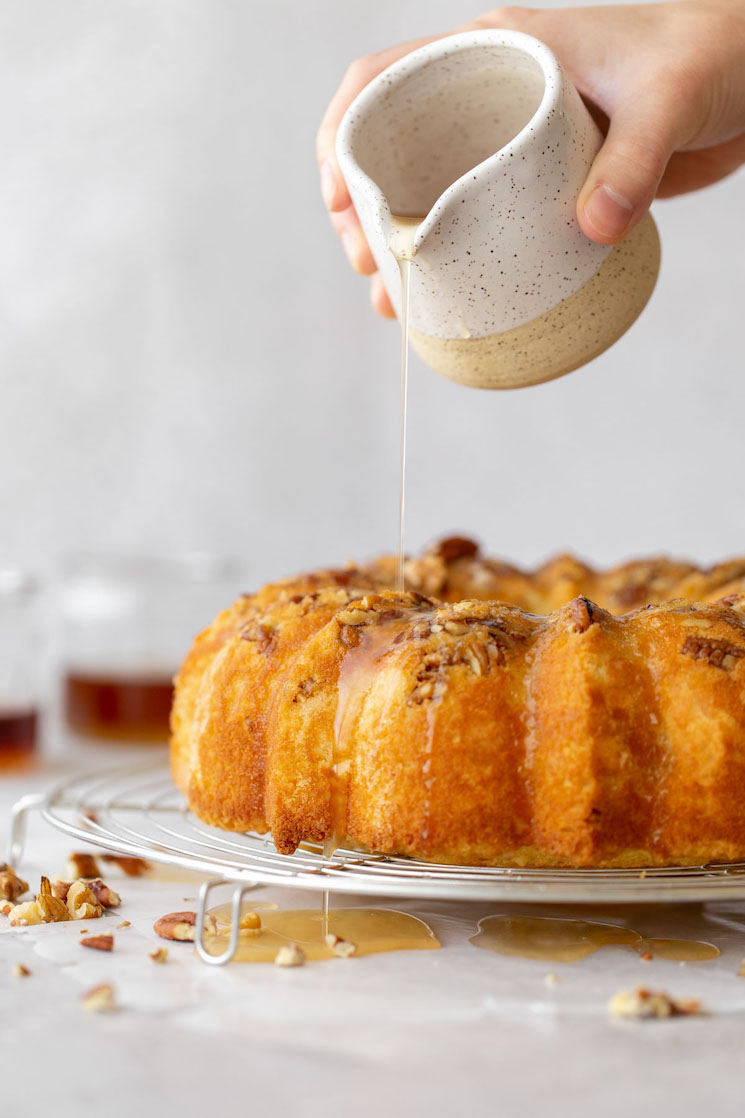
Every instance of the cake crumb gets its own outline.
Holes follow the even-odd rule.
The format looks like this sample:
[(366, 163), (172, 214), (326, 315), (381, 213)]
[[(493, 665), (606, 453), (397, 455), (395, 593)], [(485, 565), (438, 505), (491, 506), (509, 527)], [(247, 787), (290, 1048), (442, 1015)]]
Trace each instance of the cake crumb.
[(559, 978), (557, 974), (553, 973), (550, 973), (545, 976), (544, 981), (545, 986), (556, 986), (559, 982)]
[(24, 964), (18, 963), (12, 967), (12, 972), (15, 977), (25, 977), (30, 976), (31, 972)]
[(745, 960), (743, 960), (739, 967), (737, 972), (737, 976), (745, 978)]
[(697, 1015), (701, 1013), (701, 1002), (697, 999), (675, 999), (663, 991), (652, 991), (644, 987), (639, 987), (632, 991), (619, 991), (608, 1001), (608, 1011), (612, 1017), (622, 1019), (661, 1019), (677, 1016)]

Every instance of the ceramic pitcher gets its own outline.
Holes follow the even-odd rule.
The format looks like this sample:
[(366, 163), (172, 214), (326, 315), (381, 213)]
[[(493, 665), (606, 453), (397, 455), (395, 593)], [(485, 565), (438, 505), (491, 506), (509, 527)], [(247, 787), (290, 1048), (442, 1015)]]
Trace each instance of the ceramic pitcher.
[(659, 269), (659, 239), (649, 215), (617, 247), (598, 245), (585, 237), (575, 217), (576, 200), (603, 137), (549, 47), (517, 31), (481, 30), (455, 35), (422, 47), (395, 63), (370, 83), (348, 109), (338, 132), (337, 151), (341, 169), (389, 296), (400, 313), (401, 284), (398, 265), (389, 248), (392, 215), (422, 216), (415, 235), (409, 314), (411, 343), (429, 366), (455, 381), (481, 388), (509, 388), (539, 383), (566, 374), (603, 352), (627, 330), (649, 300)]

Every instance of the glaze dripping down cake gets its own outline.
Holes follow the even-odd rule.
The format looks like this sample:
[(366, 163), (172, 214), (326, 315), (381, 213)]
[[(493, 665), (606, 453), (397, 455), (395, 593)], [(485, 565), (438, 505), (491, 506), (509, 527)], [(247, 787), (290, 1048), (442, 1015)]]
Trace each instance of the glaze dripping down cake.
[(227, 830), (270, 832), (278, 851), (291, 854), (303, 840), (338, 846), (347, 837), (363, 848), (452, 864), (599, 867), (729, 862), (745, 859), (745, 558), (707, 570), (667, 559), (643, 560), (600, 573), (565, 555), (531, 573), (481, 556), (469, 540), (452, 538), (406, 564), (407, 593), (390, 592), (396, 560), (390, 557), (275, 583), (240, 599), (197, 638), (176, 679), (171, 751), (173, 777), (201, 820)]

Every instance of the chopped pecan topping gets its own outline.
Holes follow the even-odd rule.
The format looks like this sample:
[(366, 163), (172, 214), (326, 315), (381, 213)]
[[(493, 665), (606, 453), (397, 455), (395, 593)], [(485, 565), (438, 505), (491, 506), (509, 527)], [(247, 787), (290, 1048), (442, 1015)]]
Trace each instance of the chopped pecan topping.
[(464, 537), (454, 536), (443, 539), (434, 544), (430, 551), (448, 563), (460, 558), (471, 558), (478, 554), (479, 548), (476, 542)]
[(312, 677), (309, 677), (301, 682), (293, 699), (295, 703), (300, 702), (308, 698), (314, 694), (319, 682)]
[(358, 631), (350, 625), (341, 625), (339, 628), (339, 637), (343, 645), (349, 648), (357, 647), (360, 644), (362, 639)]
[(680, 652), (698, 660), (703, 660), (713, 666), (727, 670), (731, 670), (735, 665), (738, 659), (745, 657), (745, 650), (731, 642), (725, 640), (705, 637), (698, 635), (692, 635), (687, 637)]
[(261, 624), (247, 626), (240, 634), (241, 639), (257, 643), (257, 651), (262, 654), (267, 655), (274, 651), (277, 642), (278, 636), (277, 630)]
[(571, 630), (578, 633), (583, 633), (593, 624), (595, 611), (596, 607), (587, 599), (581, 596), (568, 603), (567, 609), (571, 624)]

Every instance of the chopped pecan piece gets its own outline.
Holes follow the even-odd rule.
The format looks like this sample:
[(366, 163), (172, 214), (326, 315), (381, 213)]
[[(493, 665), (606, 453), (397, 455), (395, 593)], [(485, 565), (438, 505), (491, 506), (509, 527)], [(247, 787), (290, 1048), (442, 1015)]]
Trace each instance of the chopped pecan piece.
[(632, 991), (620, 991), (609, 1000), (608, 1009), (611, 1016), (619, 1018), (643, 1019), (666, 1018), (673, 1016), (701, 1014), (701, 1002), (695, 999), (674, 999), (664, 992), (647, 990), (644, 986)]
[(185, 911), (167, 914), (156, 921), (153, 927), (156, 934), (165, 939), (179, 941), (186, 941), (193, 942), (195, 938), (196, 912), (191, 911)]
[(41, 924), (43, 920), (37, 901), (28, 901), (14, 906), (8, 914), (9, 920), (11, 926), (24, 926)]
[(86, 852), (73, 852), (68, 857), (67, 874), (73, 881), (83, 878), (93, 878), (100, 877), (100, 870), (94, 856)]
[(470, 558), (478, 555), (479, 547), (476, 542), (465, 537), (453, 536), (439, 541), (432, 546), (430, 553), (442, 558), (447, 564), (459, 558)]
[(278, 634), (276, 630), (262, 624), (248, 625), (240, 634), (241, 639), (257, 643), (258, 652), (265, 655), (273, 652), (278, 638)]
[(0, 866), (0, 899), (6, 900), (14, 902), (29, 890), (27, 882), (20, 878), (10, 866), (3, 862)]
[(578, 633), (582, 633), (588, 630), (593, 623), (594, 619), (594, 615), (596, 607), (587, 599), (581, 596), (568, 603), (567, 610), (571, 623), (571, 630)]
[(698, 660), (703, 660), (715, 667), (730, 670), (734, 667), (738, 659), (745, 657), (745, 650), (731, 642), (725, 640), (705, 637), (698, 635), (692, 635), (687, 637), (680, 652)]
[(70, 919), (70, 914), (64, 901), (53, 894), (51, 885), (48, 877), (42, 876), (40, 888), (36, 901), (43, 923), (66, 921)]
[(342, 938), (332, 933), (325, 935), (325, 942), (327, 946), (335, 956), (342, 958), (348, 958), (355, 954), (357, 950), (357, 945), (353, 942)]
[(116, 1008), (113, 987), (109, 984), (101, 984), (91, 989), (84, 994), (81, 1000), (81, 1008), (88, 1012), (111, 1012)]
[(72, 883), (68, 892), (66, 900), (66, 906), (73, 920), (87, 920), (101, 917), (103, 913), (103, 907), (90, 889), (87, 882), (80, 880)]
[(356, 628), (349, 625), (341, 625), (339, 628), (339, 637), (342, 643), (345, 647), (352, 648), (358, 646), (361, 642), (361, 637)]
[(110, 934), (104, 934), (80, 939), (80, 945), (84, 947), (96, 950), (110, 952), (113, 950), (114, 942), (114, 937)]
[[(134, 877), (142, 876), (150, 871), (151, 867), (150, 863), (144, 859), (134, 856), (111, 854), (105, 854), (101, 857), (105, 862), (117, 865), (127, 876)], [(95, 877), (100, 877), (100, 874), (96, 874)]]
[(106, 908), (118, 907), (121, 903), (121, 897), (107, 885), (100, 878), (96, 878), (87, 882), (88, 887), (94, 895), (98, 902)]
[(305, 952), (295, 943), (290, 943), (279, 948), (274, 960), (275, 965), (282, 967), (293, 967), (302, 966), (306, 960)]

